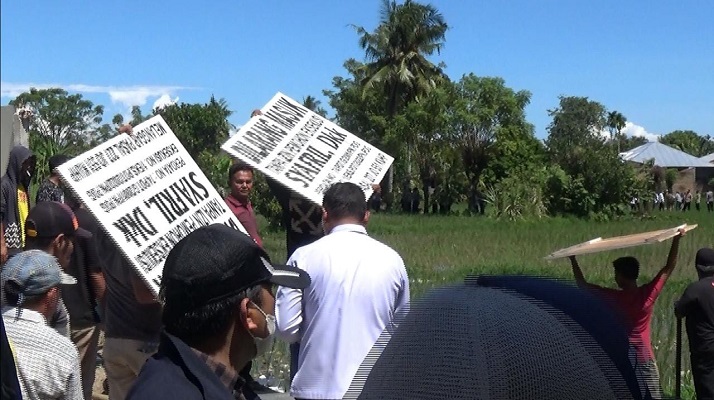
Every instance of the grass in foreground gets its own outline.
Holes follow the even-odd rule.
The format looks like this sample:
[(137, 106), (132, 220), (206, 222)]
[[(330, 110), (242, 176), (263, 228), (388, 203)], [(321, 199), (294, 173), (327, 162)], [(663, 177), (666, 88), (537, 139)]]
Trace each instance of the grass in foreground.
[[(657, 302), (652, 323), (652, 339), (660, 371), (661, 382), (666, 392), (674, 393), (675, 320), (671, 306), (688, 284), (697, 278), (693, 265), (695, 253), (699, 248), (714, 245), (714, 213), (692, 211), (687, 213), (676, 212), (657, 214), (659, 218), (650, 220), (631, 220), (597, 223), (573, 219), (557, 218), (538, 221), (500, 221), (479, 217), (377, 214), (372, 216), (368, 229), (372, 236), (394, 248), (402, 255), (408, 268), (413, 298), (419, 297), (430, 288), (461, 281), (469, 274), (524, 274), (572, 279), (568, 259), (545, 261), (544, 257), (555, 250), (598, 237), (608, 237), (673, 227), (682, 223), (699, 224), (698, 228), (687, 234), (680, 244), (679, 262)], [(640, 285), (652, 278), (665, 263), (671, 242), (580, 256), (579, 261), (589, 282), (614, 287), (614, 281), (611, 260), (628, 254), (637, 257), (641, 262)], [(254, 370), (275, 376), (279, 381), (286, 382), (288, 375), (288, 358), (286, 344), (278, 343), (272, 354), (256, 361)], [(265, 232), (264, 237), (265, 247), (275, 261), (285, 261), (285, 232)], [(683, 394), (693, 393), (688, 355), (688, 345), (684, 334), (682, 367), (685, 372)]]

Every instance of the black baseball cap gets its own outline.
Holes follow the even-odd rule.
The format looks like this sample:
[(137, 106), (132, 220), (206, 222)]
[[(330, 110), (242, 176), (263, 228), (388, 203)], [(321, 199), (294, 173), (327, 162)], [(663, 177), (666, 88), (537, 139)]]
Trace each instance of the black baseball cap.
[(25, 232), (26, 236), (36, 238), (52, 238), (62, 234), (69, 236), (91, 237), (90, 233), (79, 226), (77, 219), (70, 207), (62, 203), (50, 201), (46, 201), (37, 203), (34, 208), (30, 210), (25, 223)]
[(63, 154), (56, 154), (49, 158), (48, 162), (50, 170), (50, 172), (55, 172), (55, 169), (71, 159), (72, 158), (68, 156)]
[(710, 248), (700, 248), (696, 254), (695, 261), (695, 265), (697, 270), (702, 274), (707, 275), (714, 274), (714, 249)]
[(262, 283), (270, 283), (290, 288), (305, 289), (311, 281), (307, 272), (292, 266), (271, 264), (268, 254), (246, 234), (222, 224), (217, 223), (196, 229), (178, 242), (169, 253), (164, 264), (161, 283), (161, 291), (166, 303), (179, 303), (188, 308), (195, 308), (227, 298), (247, 289)]

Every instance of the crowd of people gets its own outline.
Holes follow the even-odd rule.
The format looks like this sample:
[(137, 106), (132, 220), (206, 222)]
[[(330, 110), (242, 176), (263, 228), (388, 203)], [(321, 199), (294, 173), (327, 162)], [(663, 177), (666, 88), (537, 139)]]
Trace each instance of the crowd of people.
[[(33, 207), (28, 197), (37, 162), (29, 149), (17, 145), (11, 152), (6, 175), (2, 177), (1, 240), (2, 355), (3, 399), (91, 399), (100, 331), (104, 332), (103, 358), (110, 400), (137, 399), (258, 399), (266, 389), (253, 380), (251, 360), (271, 349), (275, 337), (290, 343), (290, 394), (297, 399), (342, 399), (360, 368), (382, 333), (394, 324), (397, 315), (409, 309), (410, 287), (404, 260), (395, 250), (368, 235), (369, 203), (361, 189), (352, 183), (335, 183), (325, 192), (322, 204), (315, 204), (268, 177), (269, 186), (282, 207), (288, 259), (285, 264), (274, 263), (263, 247), (251, 199), (255, 171), (237, 159), (228, 171), (226, 203), (249, 235), (217, 223), (192, 231), (175, 245), (166, 258), (158, 296), (154, 295), (91, 213), (63, 184), (55, 169), (70, 158), (58, 154), (49, 160), (51, 175), (42, 182)], [(643, 391), (650, 398), (662, 397), (649, 331), (654, 303), (676, 264), (679, 235), (673, 241), (666, 265), (651, 282), (638, 287), (639, 262), (631, 257), (614, 261), (616, 290), (587, 284), (575, 258), (570, 259), (577, 284), (601, 294), (625, 317), (636, 356), (633, 362)], [(697, 254), (696, 267), (701, 280), (691, 284), (675, 307), (677, 315), (686, 318), (695, 383), (699, 398), (714, 398), (714, 249), (701, 249)], [(121, 133), (131, 134), (131, 127), (123, 127)]]
[[(714, 190), (710, 189), (704, 193), (700, 190), (696, 190), (694, 194), (690, 188), (685, 191), (680, 191), (670, 192), (669, 190), (662, 192), (654, 192), (652, 199), (653, 209), (657, 209), (660, 211), (691, 211), (693, 202), (696, 211), (702, 210), (702, 200), (704, 200), (707, 212), (714, 212)], [(641, 201), (639, 197), (633, 196), (630, 202), (630, 205), (633, 211), (638, 211), (647, 206), (647, 199)]]

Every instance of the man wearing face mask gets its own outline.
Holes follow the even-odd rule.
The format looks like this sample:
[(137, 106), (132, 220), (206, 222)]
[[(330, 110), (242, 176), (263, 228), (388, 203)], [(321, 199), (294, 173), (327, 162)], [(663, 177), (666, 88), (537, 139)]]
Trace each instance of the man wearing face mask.
[(23, 146), (17, 145), (10, 151), (8, 167), (5, 174), (0, 181), (1, 196), (0, 203), (0, 265), (4, 264), (9, 258), (22, 251), (24, 244), (24, 223), (30, 208), (29, 196), (30, 188), (30, 183), (36, 167), (36, 159), (30, 150)]
[(177, 243), (165, 261), (160, 288), (160, 297), (164, 304), (162, 316), (164, 328), (157, 353), (145, 363), (127, 399), (244, 399), (242, 392), (245, 381), (238, 372), (252, 359), (270, 348), (275, 327), (273, 284), (302, 290), (310, 284), (309, 275), (298, 268), (271, 264), (267, 254), (248, 236), (222, 224), (213, 224), (194, 231)]
[(83, 399), (78, 353), (71, 341), (48, 326), (46, 322), (54, 313), (60, 298), (60, 284), (76, 284), (76, 280), (63, 272), (55, 257), (39, 250), (29, 250), (16, 255), (4, 266), (1, 275), (8, 304), (1, 310), (8, 337), (12, 343), (17, 359), (17, 367), (22, 396), (26, 399)]
[(291, 395), (297, 399), (342, 399), (360, 365), (384, 330), (393, 324), (397, 310), (408, 307), (410, 297), (408, 276), (402, 259), (395, 250), (368, 236), (366, 226), (369, 216), (365, 194), (361, 188), (353, 183), (335, 183), (323, 194), (323, 225), (326, 235), (315, 242), (297, 249), (287, 263), (304, 269), (310, 274), (313, 283), (304, 290), (280, 287), (277, 292), (276, 318), (279, 337), (289, 342), (301, 341), (297, 372), (291, 384)]

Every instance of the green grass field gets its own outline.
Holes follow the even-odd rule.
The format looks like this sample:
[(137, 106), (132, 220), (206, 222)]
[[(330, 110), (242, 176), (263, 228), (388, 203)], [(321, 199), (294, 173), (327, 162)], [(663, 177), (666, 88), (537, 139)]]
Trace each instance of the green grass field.
[[(701, 247), (714, 246), (714, 213), (692, 211), (687, 213), (667, 212), (658, 215), (656, 219), (638, 219), (601, 223), (572, 219), (557, 218), (534, 222), (511, 222), (475, 217), (376, 214), (372, 216), (368, 229), (371, 235), (396, 249), (404, 258), (411, 281), (412, 299), (420, 296), (429, 288), (463, 280), (468, 274), (528, 274), (572, 279), (571, 270), (567, 259), (547, 261), (543, 258), (554, 250), (594, 238), (620, 235), (673, 227), (685, 222), (700, 225), (681, 240), (678, 265), (657, 301), (652, 323), (652, 338), (663, 387), (667, 393), (673, 393), (675, 368), (675, 319), (672, 309), (673, 302), (680, 296), (687, 284), (697, 279), (693, 264), (696, 251)], [(641, 263), (640, 284), (651, 279), (665, 263), (671, 242), (580, 256), (579, 261), (587, 280), (593, 283), (615, 287), (610, 261), (620, 256), (633, 254)], [(268, 371), (283, 380), (287, 375), (287, 358), (285, 345), (279, 342), (271, 355), (256, 361), (256, 369), (264, 373)], [(264, 239), (266, 248), (276, 262), (285, 259), (284, 232), (265, 232)], [(684, 398), (693, 398), (686, 332), (683, 346)]]

